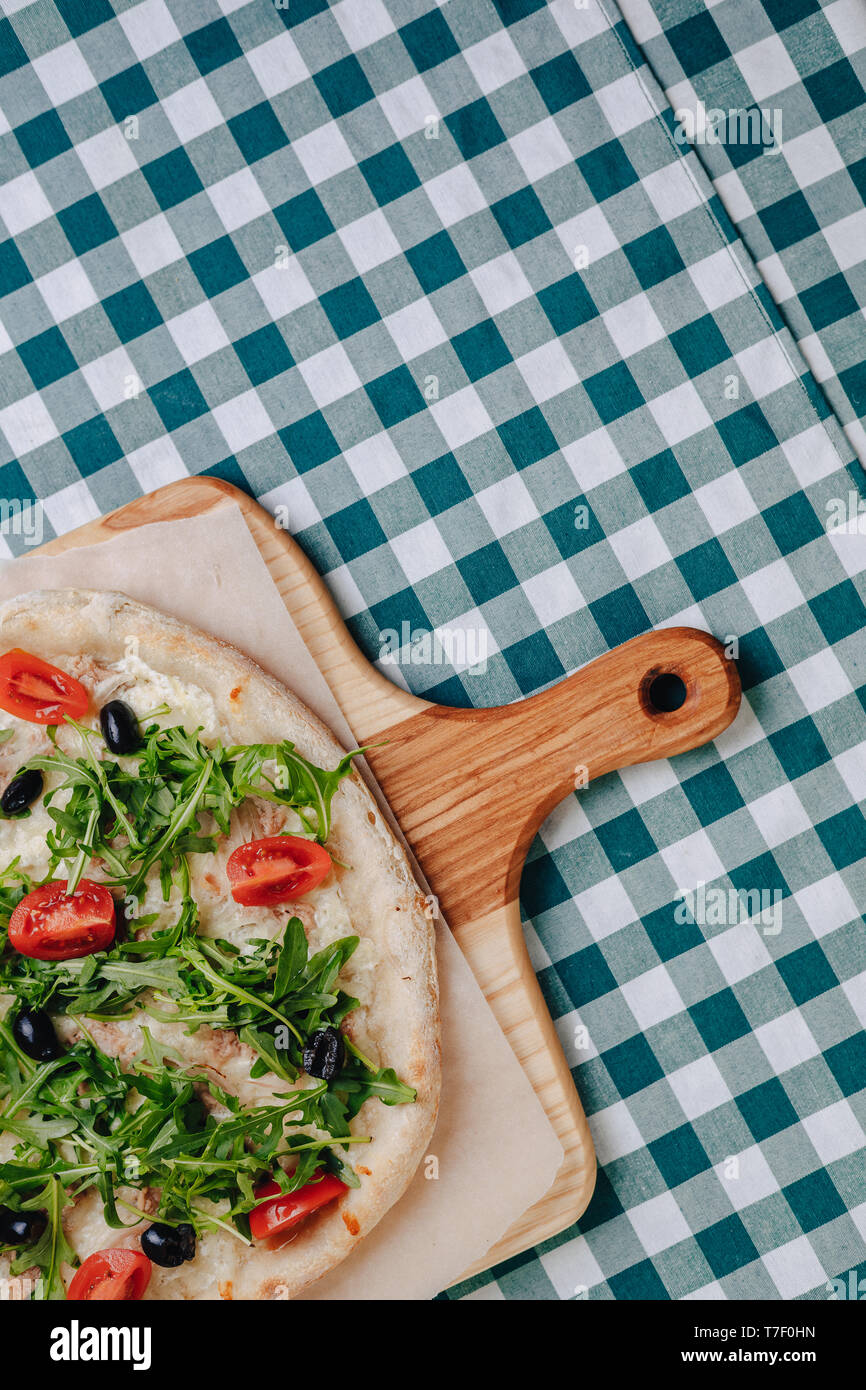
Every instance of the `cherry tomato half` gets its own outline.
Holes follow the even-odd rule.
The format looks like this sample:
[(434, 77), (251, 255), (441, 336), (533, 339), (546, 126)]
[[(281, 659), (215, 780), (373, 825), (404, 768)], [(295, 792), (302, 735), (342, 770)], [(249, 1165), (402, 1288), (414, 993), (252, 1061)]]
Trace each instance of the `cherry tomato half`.
[(273, 905), (299, 898), (316, 886), (326, 877), (331, 867), (331, 859), (324, 847), (313, 841), (290, 835), (278, 835), (250, 841), (238, 847), (229, 857), (226, 868), (233, 899), (242, 906), (260, 906)]
[(151, 1261), (142, 1252), (119, 1248), (109, 1248), (90, 1255), (76, 1272), (69, 1286), (67, 1298), (72, 1301), (136, 1301), (141, 1299), (149, 1283), (152, 1271)]
[(249, 1215), (251, 1235), (258, 1240), (289, 1230), (307, 1216), (340, 1196), (347, 1188), (334, 1174), (325, 1173), (322, 1177), (291, 1193), (282, 1193), (277, 1183), (270, 1179), (256, 1190), (255, 1197), (267, 1199), (252, 1209)]
[(88, 709), (88, 693), (78, 681), (64, 671), (34, 655), (19, 649), (13, 649), (0, 656), (0, 708), (30, 722), (47, 725), (61, 723), (64, 715), (79, 719)]
[(113, 941), (116, 929), (115, 906), (112, 896), (104, 886), (88, 879), (82, 879), (72, 894), (67, 896), (67, 880), (57, 880), (44, 884), (27, 894), (16, 906), (9, 921), (8, 936), (10, 945), (22, 955), (41, 960), (65, 960), (84, 956), (107, 948)]

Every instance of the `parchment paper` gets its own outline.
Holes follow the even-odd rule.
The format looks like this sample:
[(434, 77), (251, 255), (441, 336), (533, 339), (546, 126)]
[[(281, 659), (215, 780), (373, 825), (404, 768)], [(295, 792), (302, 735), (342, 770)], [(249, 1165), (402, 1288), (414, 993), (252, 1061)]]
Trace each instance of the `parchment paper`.
[[(453, 937), (444, 924), (437, 926), (437, 941), (442, 1003), (443, 1079), (440, 1117), (428, 1152), (438, 1160), (438, 1178), (426, 1178), (424, 1161), (407, 1193), (344, 1264), (316, 1284), (304, 1297), (359, 1300), (431, 1298), (477, 1262), (519, 1216), (548, 1190), (562, 1161), (562, 1148)], [(74, 587), (117, 589), (238, 646), (290, 688), (318, 714), (347, 748), (356, 742), (330, 690), (290, 618), (237, 506), (198, 518), (147, 525), (98, 545), (52, 557), (36, 554), (0, 563), (0, 599), (32, 589)]]

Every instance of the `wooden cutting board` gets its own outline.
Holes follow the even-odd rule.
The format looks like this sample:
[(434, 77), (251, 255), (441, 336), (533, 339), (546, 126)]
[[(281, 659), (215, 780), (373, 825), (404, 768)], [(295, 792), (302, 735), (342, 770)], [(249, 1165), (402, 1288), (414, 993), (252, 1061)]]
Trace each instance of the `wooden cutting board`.
[[(595, 1156), (588, 1126), (565, 1057), (526, 952), (518, 906), (520, 878), (528, 846), (548, 813), (578, 786), (613, 769), (674, 755), (716, 738), (734, 718), (741, 698), (736, 668), (715, 638), (694, 629), (676, 628), (640, 635), (538, 695), (498, 709), (453, 709), (434, 705), (393, 685), (366, 660), (351, 638), (324, 583), (298, 545), (257, 503), (229, 484), (213, 478), (191, 478), (172, 483), (41, 547), (48, 554), (97, 543), (148, 523), (197, 516), (234, 503), (239, 506), (281, 596), (335, 696), (358, 743), (371, 745), (367, 759), (492, 1009), (531, 1082), (564, 1148), (564, 1162), (550, 1191), (521, 1217), (468, 1276), (559, 1233), (583, 1214), (595, 1182)], [(685, 686), (685, 702), (675, 711), (663, 709), (656, 679), (663, 674), (678, 676)]]

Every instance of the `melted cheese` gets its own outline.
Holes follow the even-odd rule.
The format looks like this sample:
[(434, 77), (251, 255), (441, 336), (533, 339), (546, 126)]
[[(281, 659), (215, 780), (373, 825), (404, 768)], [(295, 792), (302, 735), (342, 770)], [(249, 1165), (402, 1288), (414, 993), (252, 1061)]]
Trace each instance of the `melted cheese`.
[(199, 686), (156, 671), (134, 653), (128, 653), (124, 658), (112, 665), (110, 669), (129, 679), (130, 684), (123, 697), (138, 716), (142, 716), (164, 703), (171, 708), (171, 719), (159, 719), (160, 725), (179, 724), (191, 731), (202, 725), (204, 741), (217, 737), (221, 729), (212, 697)]
[[(319, 888), (308, 896), (314, 907), (314, 925), (307, 934), (311, 954), (322, 949), (333, 941), (356, 933), (356, 929), (344, 899), (337, 878), (333, 874)], [(376, 963), (376, 954), (371, 941), (361, 936), (358, 946), (342, 971), (341, 982), (364, 1003), (372, 990), (372, 976)]]
[(3, 822), (2, 830), (2, 852), (4, 865), (20, 857), (19, 867), (36, 879), (41, 879), (47, 874), (50, 857), (45, 837), (54, 825), (41, 801), (32, 808), (30, 816)]

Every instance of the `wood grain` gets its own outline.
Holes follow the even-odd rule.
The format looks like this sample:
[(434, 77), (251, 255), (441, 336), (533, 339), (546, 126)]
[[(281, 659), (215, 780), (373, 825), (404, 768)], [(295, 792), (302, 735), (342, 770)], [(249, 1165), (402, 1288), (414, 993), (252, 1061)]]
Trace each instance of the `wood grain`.
[[(435, 706), (396, 687), (372, 667), (353, 642), (323, 581), (295, 542), (251, 499), (220, 479), (192, 478), (169, 485), (44, 546), (49, 553), (94, 543), (136, 526), (200, 514), (236, 502), (240, 507), (277, 588), (360, 744), (376, 741), (369, 762), (494, 1013), (532, 1083), (564, 1148), (564, 1162), (550, 1191), (519, 1220), (468, 1276), (551, 1236), (577, 1220), (589, 1201), (594, 1183), (595, 1158), (589, 1130), (572, 1077), (526, 951), (518, 905), (519, 882), (527, 848), (546, 815), (576, 786), (621, 766), (672, 756), (716, 737), (735, 717), (741, 693), (737, 671), (715, 638), (690, 628), (667, 629), (639, 636), (538, 695), (503, 708), (463, 710)], [(668, 672), (682, 677), (687, 695), (681, 709), (667, 714), (654, 708), (648, 691), (655, 676)]]
[[(740, 692), (735, 668), (715, 639), (704, 633), (679, 627), (637, 637), (544, 692), (511, 706), (485, 710), (431, 707), (381, 733), (384, 746), (371, 748), (367, 758), (429, 880), (435, 883), (445, 916), (457, 928), (516, 898), (527, 849), (547, 814), (574, 788), (616, 768), (670, 756), (707, 741), (727, 727), (736, 711)], [(667, 714), (653, 709), (647, 692), (653, 679), (664, 672), (679, 675), (687, 688), (683, 706)]]

